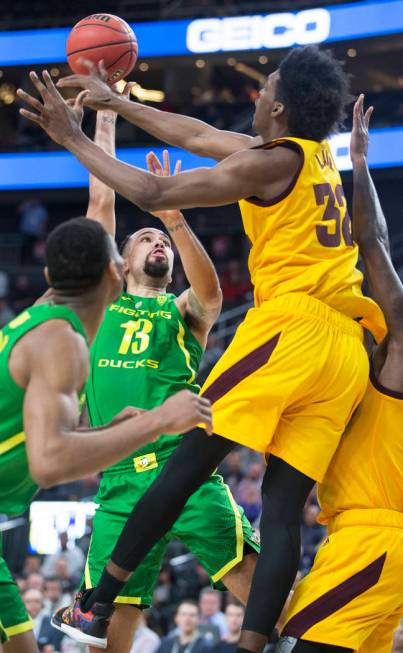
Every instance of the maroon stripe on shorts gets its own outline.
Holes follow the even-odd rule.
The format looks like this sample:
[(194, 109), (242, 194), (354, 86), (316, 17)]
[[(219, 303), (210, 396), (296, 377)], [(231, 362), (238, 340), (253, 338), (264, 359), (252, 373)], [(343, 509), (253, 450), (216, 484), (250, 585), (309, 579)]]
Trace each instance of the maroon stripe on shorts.
[(320, 597), (291, 618), (286, 625), (281, 636), (288, 636), (297, 638), (301, 638), (309, 629), (319, 622), (323, 620), (375, 585), (379, 580), (386, 558), (386, 552), (369, 565), (337, 586), (325, 593)]
[(232, 366), (219, 377), (203, 392), (203, 396), (210, 400), (213, 403), (222, 397), (239, 383), (268, 362), (279, 340), (281, 333), (279, 333)]

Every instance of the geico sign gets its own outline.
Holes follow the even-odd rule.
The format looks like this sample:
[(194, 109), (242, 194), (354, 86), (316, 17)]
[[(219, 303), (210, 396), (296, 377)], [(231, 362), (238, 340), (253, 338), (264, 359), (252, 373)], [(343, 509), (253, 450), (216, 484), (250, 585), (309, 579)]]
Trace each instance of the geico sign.
[(330, 30), (330, 13), (322, 7), (293, 13), (280, 13), (263, 16), (259, 15), (223, 18), (199, 19), (191, 22), (187, 30), (187, 47), (191, 52), (200, 53), (245, 50), (268, 48), (283, 48), (298, 45), (323, 42), (328, 38)]

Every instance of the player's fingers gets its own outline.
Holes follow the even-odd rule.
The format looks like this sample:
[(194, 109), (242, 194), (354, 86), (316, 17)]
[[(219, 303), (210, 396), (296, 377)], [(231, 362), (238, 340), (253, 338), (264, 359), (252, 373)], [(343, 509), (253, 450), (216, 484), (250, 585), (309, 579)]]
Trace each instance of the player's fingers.
[(82, 90), (77, 96), (75, 100), (74, 107), (76, 109), (80, 109), (80, 111), (83, 107), (85, 98), (89, 95), (89, 90)]
[(370, 106), (367, 110), (364, 117), (364, 122), (367, 129), (369, 128), (369, 124), (374, 108), (373, 106)]
[(83, 66), (87, 69), (89, 74), (97, 74), (98, 72), (97, 66), (90, 60), (83, 57), (79, 57), (77, 61), (78, 64)]
[(44, 100), (49, 97), (47, 88), (46, 87), (41, 81), (35, 71), (31, 71), (29, 74), (30, 79), (33, 84), (37, 90), (38, 92)]
[(42, 71), (42, 76), (45, 83), (46, 87), (50, 94), (54, 96), (55, 97), (61, 97), (60, 94), (56, 88), (50, 75), (48, 71), (46, 69)]
[(44, 121), (42, 117), (43, 116), (38, 115), (20, 107), (19, 111), (20, 115), (42, 126), (44, 125)]
[(58, 88), (67, 87), (86, 87), (88, 84), (88, 75), (70, 75), (59, 79), (56, 85)]
[(201, 406), (209, 408), (211, 407), (211, 403), (210, 400), (203, 396), (198, 396), (198, 400)]
[(99, 76), (104, 80), (102, 81), (106, 81), (108, 77), (108, 74), (107, 69), (106, 69), (104, 60), (100, 60), (98, 63), (98, 70)]
[(163, 168), (158, 158), (155, 154), (154, 152), (149, 152), (146, 158), (149, 169), (150, 171), (159, 176), (163, 176)]
[(131, 91), (134, 86), (136, 86), (136, 82), (127, 82), (123, 90), (122, 95), (128, 98), (130, 97)]
[(66, 104), (71, 107), (73, 107), (75, 104), (76, 100), (75, 98), (72, 98), (65, 100)]
[(170, 176), (170, 159), (168, 150), (163, 150), (163, 168), (164, 176)]
[(182, 164), (181, 160), (178, 160), (175, 165), (174, 171), (174, 175), (176, 175), (180, 173), (181, 171)]
[(22, 89), (18, 88), (16, 93), (18, 97), (33, 108), (37, 110), (40, 114), (43, 108), (43, 104), (37, 99), (27, 93)]

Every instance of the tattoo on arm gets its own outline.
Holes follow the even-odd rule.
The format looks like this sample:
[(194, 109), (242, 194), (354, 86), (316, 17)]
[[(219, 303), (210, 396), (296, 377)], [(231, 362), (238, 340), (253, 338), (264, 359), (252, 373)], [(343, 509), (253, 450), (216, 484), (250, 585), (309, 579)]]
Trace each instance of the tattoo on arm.
[(111, 116), (104, 116), (103, 115), (102, 120), (104, 123), (115, 124), (116, 122), (116, 118)]
[(167, 226), (167, 229), (169, 233), (173, 233), (185, 227), (185, 223), (178, 223), (178, 224), (171, 226)]
[(191, 318), (197, 321), (202, 321), (205, 317), (206, 313), (204, 308), (191, 288), (189, 288), (188, 295), (188, 303), (189, 311)]

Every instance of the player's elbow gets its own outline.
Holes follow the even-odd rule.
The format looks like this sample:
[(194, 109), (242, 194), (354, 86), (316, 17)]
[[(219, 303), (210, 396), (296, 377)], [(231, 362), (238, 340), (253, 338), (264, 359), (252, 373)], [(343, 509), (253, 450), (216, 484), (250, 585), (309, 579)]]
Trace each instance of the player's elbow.
[(30, 464), (30, 473), (33, 480), (41, 489), (47, 489), (53, 486), (57, 483), (57, 475), (52, 467), (49, 463), (37, 463), (35, 464)]

